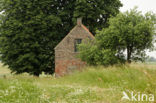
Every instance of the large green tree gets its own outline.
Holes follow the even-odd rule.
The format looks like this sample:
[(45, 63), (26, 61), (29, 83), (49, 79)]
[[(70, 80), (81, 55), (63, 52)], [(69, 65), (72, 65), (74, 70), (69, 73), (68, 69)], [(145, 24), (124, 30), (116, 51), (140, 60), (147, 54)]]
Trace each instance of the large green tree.
[(113, 51), (116, 51), (116, 56), (121, 57), (123, 57), (125, 51), (127, 52), (125, 57), (126, 57), (127, 62), (135, 61), (139, 60), (143, 61), (146, 55), (146, 50), (150, 49), (151, 50), (153, 48), (155, 31), (156, 28), (155, 27), (156, 22), (155, 21), (155, 14), (153, 14), (149, 12), (145, 14), (145, 15), (138, 11), (137, 10), (136, 8), (135, 8), (130, 11), (126, 11), (128, 12), (118, 14), (117, 16), (110, 19), (109, 22), (110, 25), (109, 28), (103, 30), (98, 32), (97, 39), (98, 44), (99, 48), (110, 49)]
[[(83, 43), (79, 46), (79, 58), (84, 61), (91, 65), (106, 65), (104, 66), (116, 64), (128, 62), (141, 60), (142, 62), (145, 58), (146, 54), (146, 50), (150, 49), (151, 50), (153, 49), (153, 45), (155, 41), (155, 32), (156, 28), (155, 26), (156, 22), (156, 18), (155, 14), (149, 12), (144, 15), (140, 12), (138, 12), (136, 8), (135, 8), (131, 10), (131, 11), (118, 14), (116, 17), (113, 17), (109, 19), (109, 27), (107, 28), (102, 29), (101, 31), (97, 31), (97, 33), (94, 41)], [(125, 56), (125, 51), (127, 51), (126, 55)]]
[(0, 47), (1, 59), (4, 64), (8, 65), (12, 72), (19, 73), (27, 72), (34, 75), (38, 76), (41, 72), (50, 73), (50, 74), (54, 72), (54, 48), (58, 42), (60, 42), (62, 38), (66, 35), (75, 24), (78, 17), (83, 17), (83, 23), (88, 25), (93, 33), (94, 33), (96, 29), (100, 29), (104, 27), (108, 26), (107, 21), (110, 16), (115, 16), (119, 11), (119, 9), (122, 5), (119, 0), (61, 0), (1, 0), (0, 7), (3, 18), (1, 18), (0, 31)]
[(12, 71), (13, 72), (20, 73), (27, 72), (29, 73), (37, 76), (43, 71), (47, 73), (52, 73), (52, 70), (54, 63), (54, 53), (53, 49), (57, 43), (57, 42), (59, 31), (56, 31), (57, 26), (62, 23), (61, 22), (60, 18), (55, 15), (48, 12), (54, 9), (50, 8), (52, 2), (47, 0), (46, 4), (43, 0), (42, 1), (30, 0), (14, 0), (16, 1), (5, 0), (4, 6), (2, 10), (3, 10), (3, 18), (1, 22), (0, 32), (1, 36), (0, 41), (1, 58), (3, 62), (7, 65), (9, 65), (9, 67)]

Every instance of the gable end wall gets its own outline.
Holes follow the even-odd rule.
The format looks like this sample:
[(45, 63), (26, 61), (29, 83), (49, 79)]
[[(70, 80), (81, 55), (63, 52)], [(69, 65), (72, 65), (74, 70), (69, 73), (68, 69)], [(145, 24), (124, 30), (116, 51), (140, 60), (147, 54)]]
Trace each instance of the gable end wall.
[(79, 69), (79, 70), (83, 67), (84, 67), (86, 63), (81, 61), (80, 59), (76, 58), (77, 53), (75, 53), (74, 48), (74, 43), (75, 39), (82, 39), (82, 41), (88, 38), (92, 38), (94, 39), (89, 33), (91, 32), (89, 32), (81, 26), (79, 26), (77, 25), (63, 40), (59, 43), (55, 49), (55, 70), (56, 76), (62, 76), (69, 73), (73, 72), (75, 70)]

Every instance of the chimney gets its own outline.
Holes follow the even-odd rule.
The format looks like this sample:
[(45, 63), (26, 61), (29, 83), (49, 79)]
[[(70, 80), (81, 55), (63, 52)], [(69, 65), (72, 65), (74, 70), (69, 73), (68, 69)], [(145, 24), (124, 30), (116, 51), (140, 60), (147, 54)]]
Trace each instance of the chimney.
[(81, 26), (82, 22), (82, 18), (77, 18), (77, 25), (80, 26)]

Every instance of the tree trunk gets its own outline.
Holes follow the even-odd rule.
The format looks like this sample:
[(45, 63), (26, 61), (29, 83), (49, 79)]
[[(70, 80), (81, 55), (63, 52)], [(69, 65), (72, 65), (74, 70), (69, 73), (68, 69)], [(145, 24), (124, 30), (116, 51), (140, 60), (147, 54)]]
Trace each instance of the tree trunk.
[(131, 52), (130, 47), (127, 47), (127, 62), (130, 63), (131, 63)]

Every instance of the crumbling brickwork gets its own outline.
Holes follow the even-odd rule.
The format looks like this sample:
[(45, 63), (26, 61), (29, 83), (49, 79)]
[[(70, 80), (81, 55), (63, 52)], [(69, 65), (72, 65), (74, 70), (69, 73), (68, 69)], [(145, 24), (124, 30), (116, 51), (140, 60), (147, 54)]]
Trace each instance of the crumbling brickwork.
[(85, 66), (86, 63), (81, 61), (80, 59), (76, 58), (76, 55), (79, 53), (75, 51), (75, 40), (77, 40), (81, 39), (82, 41), (88, 38), (90, 39), (94, 39), (94, 37), (84, 25), (82, 24), (81, 19), (78, 19), (77, 24), (69, 33), (55, 48), (55, 72), (56, 76), (62, 76), (68, 73), (70, 73), (75, 70), (78, 69), (80, 70), (83, 66)]

